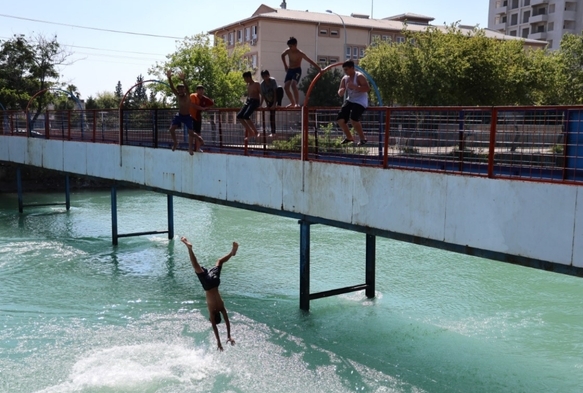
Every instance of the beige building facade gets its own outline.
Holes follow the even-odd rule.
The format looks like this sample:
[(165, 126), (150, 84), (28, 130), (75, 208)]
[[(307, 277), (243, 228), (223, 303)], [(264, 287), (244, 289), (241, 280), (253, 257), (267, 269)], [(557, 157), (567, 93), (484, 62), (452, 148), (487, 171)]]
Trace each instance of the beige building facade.
[(548, 48), (554, 50), (559, 48), (562, 36), (567, 33), (580, 34), (583, 28), (583, 0), (490, 0), (488, 23), (489, 28), (498, 32), (512, 36), (543, 41), (548, 43)]
[[(298, 48), (323, 67), (327, 65), (351, 59), (357, 63), (365, 54), (366, 48), (376, 40), (405, 41), (402, 32), (404, 27), (411, 31), (422, 31), (427, 29), (433, 19), (432, 17), (408, 13), (380, 19), (372, 19), (368, 15), (354, 14), (347, 16), (324, 11), (320, 12), (297, 11), (284, 8), (275, 8), (262, 4), (251, 16), (212, 30), (208, 33), (224, 40), (230, 49), (239, 44), (247, 44), (251, 47), (248, 56), (253, 68), (254, 80), (260, 80), (260, 71), (266, 68), (281, 86), (284, 82), (285, 72), (281, 57), (282, 52), (287, 48), (286, 42), (292, 36), (298, 40)], [(519, 39), (486, 29), (486, 35), (495, 39)], [(527, 39), (524, 44), (536, 47), (544, 47), (546, 43), (534, 40)], [(306, 75), (309, 64), (304, 61), (302, 65), (302, 78)], [(474, 26), (459, 26), (464, 30), (473, 31)], [(287, 105), (287, 96), (282, 105)], [(445, 28), (442, 26), (434, 26), (438, 28)]]

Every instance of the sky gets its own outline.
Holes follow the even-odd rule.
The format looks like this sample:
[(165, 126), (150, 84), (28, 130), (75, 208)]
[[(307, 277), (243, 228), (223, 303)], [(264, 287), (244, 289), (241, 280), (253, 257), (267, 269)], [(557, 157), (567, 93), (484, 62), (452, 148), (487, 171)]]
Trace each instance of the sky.
[[(67, 0), (28, 0), (24, 2), (0, 0), (0, 40), (6, 40), (17, 34), (22, 34), (29, 38), (40, 34), (48, 38), (56, 35), (59, 43), (69, 52), (68, 65), (61, 67), (61, 82), (77, 86), (83, 100), (107, 90), (113, 92), (118, 81), (122, 84), (124, 91), (130, 88), (140, 74), (149, 80), (148, 69), (157, 62), (164, 62), (167, 56), (176, 50), (178, 41), (184, 37), (202, 33), (251, 16), (262, 3), (274, 8), (280, 8), (281, 0), (262, 0), (252, 1), (216, 0), (207, 2), (180, 0), (159, 1), (147, 0), (103, 0), (99, 1)], [(371, 15), (377, 19), (409, 12), (434, 17), (434, 25), (450, 24), (458, 21), (465, 25), (477, 25), (487, 28), (488, 0), (368, 0), (361, 1), (349, 0), (287, 0), (287, 9), (324, 12), (329, 9), (343, 16), (354, 13)]]

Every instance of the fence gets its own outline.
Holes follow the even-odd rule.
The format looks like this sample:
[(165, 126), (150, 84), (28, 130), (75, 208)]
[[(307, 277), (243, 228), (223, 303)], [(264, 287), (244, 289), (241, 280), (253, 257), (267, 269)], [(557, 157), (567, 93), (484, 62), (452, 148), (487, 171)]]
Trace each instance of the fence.
[[(495, 107), (491, 108), (469, 107), (369, 107), (361, 119), (367, 143), (363, 146), (341, 144), (344, 134), (336, 123), (338, 108), (319, 108), (312, 108), (280, 108), (273, 113), (266, 109), (257, 110), (252, 119), (257, 126), (259, 136), (245, 140), (243, 127), (236, 119), (238, 109), (215, 109), (204, 112), (202, 132), (205, 152), (291, 158), (316, 161), (462, 174), (481, 176), (579, 184), (583, 181), (583, 107)], [(25, 112), (3, 111), (0, 124), (0, 134), (99, 143), (111, 143), (159, 148), (170, 148), (172, 143), (168, 129), (176, 110), (165, 109), (140, 109), (136, 110), (82, 110), (48, 111), (34, 119), (28, 118)], [(187, 149), (187, 130), (183, 129), (179, 139), (179, 149)], [(358, 142), (358, 135), (352, 130), (353, 135)]]

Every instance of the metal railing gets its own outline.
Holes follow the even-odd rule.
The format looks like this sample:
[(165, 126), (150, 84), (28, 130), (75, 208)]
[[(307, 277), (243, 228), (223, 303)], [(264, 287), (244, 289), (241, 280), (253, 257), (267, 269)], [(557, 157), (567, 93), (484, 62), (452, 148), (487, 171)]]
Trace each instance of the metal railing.
[[(206, 152), (290, 158), (296, 159), (459, 174), (488, 177), (579, 184), (583, 183), (583, 106), (562, 107), (371, 107), (366, 110), (361, 121), (367, 141), (363, 146), (341, 144), (344, 134), (336, 123), (338, 108), (279, 108), (273, 114), (267, 109), (259, 109), (252, 117), (260, 136), (245, 140), (243, 127), (236, 119), (238, 108), (215, 109), (204, 112), (202, 131)], [(133, 145), (155, 148), (171, 148), (172, 142), (168, 129), (176, 110), (167, 109), (140, 109), (136, 110), (82, 110), (48, 111), (29, 122), (30, 126), (27, 131), (27, 113), (17, 111), (2, 111), (0, 117), (0, 135), (25, 136), (39, 138)], [(179, 150), (187, 150), (187, 132), (184, 128), (179, 134)], [(352, 131), (354, 139), (358, 142), (358, 135)]]

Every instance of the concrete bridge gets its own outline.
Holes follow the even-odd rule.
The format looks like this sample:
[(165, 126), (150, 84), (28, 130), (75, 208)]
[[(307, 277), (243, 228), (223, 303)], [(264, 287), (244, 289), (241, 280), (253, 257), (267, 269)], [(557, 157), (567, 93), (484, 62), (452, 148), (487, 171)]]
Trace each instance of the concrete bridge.
[[(367, 296), (374, 297), (375, 237), (379, 236), (561, 273), (583, 276), (583, 184), (576, 179), (570, 181), (546, 179), (541, 168), (541, 179), (486, 176), (477, 173), (473, 161), (468, 172), (444, 170), (419, 170), (418, 165), (406, 169), (405, 164), (392, 167), (386, 156), (390, 149), (388, 137), (381, 137), (378, 148), (384, 157), (378, 157), (380, 165), (372, 165), (368, 159), (378, 153), (362, 152), (367, 159), (338, 159), (330, 163), (315, 155), (295, 153), (287, 156), (248, 153), (254, 148), (246, 144), (235, 154), (235, 147), (209, 145), (209, 150), (191, 155), (181, 150), (173, 152), (167, 148), (125, 145), (84, 140), (50, 139), (6, 133), (0, 136), (0, 162), (37, 167), (72, 175), (84, 176), (111, 180), (113, 184), (128, 183), (167, 194), (299, 219), (300, 228), (300, 308), (309, 309), (309, 300), (365, 288)], [(367, 245), (365, 284), (314, 294), (309, 293), (309, 230), (311, 224), (323, 224), (361, 232)]]

